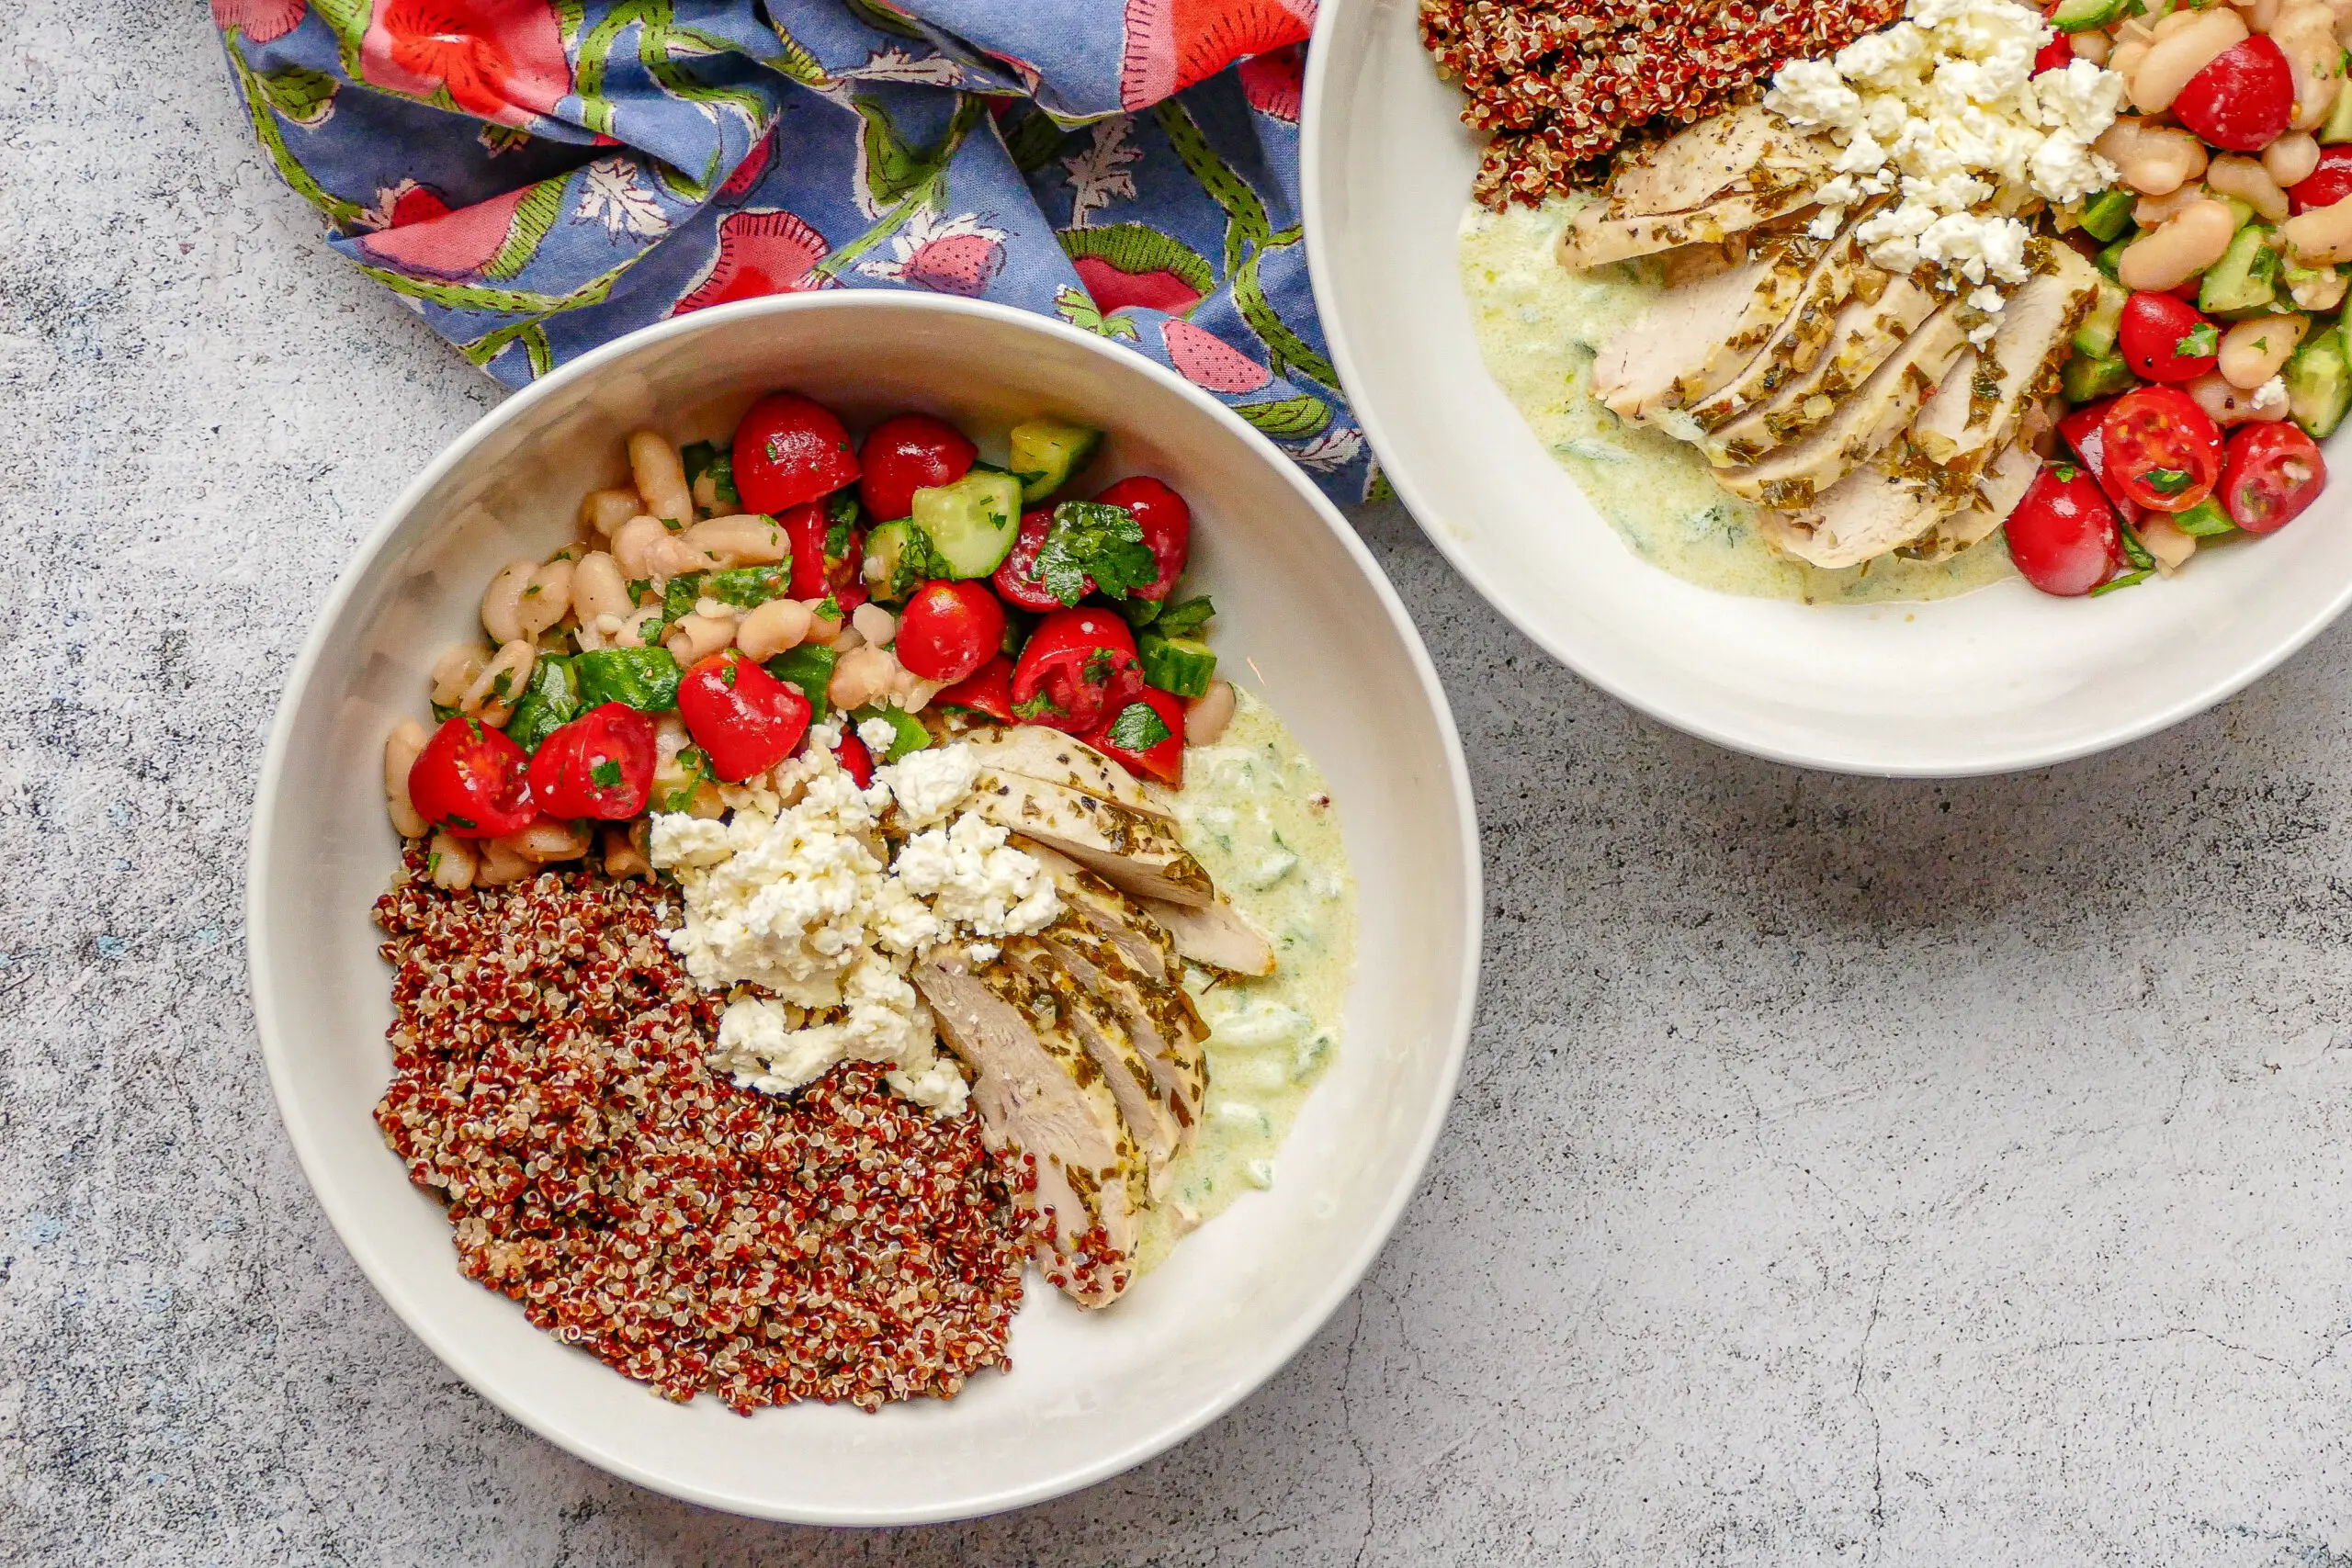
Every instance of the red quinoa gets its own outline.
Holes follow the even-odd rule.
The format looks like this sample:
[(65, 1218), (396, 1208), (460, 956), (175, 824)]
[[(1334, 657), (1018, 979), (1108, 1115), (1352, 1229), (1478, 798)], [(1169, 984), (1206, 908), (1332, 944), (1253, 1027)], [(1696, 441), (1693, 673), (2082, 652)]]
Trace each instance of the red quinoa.
[(1530, 205), (1576, 181), (1629, 135), (1690, 123), (1758, 90), (1776, 70), (1792, 59), (1822, 57), (1900, 17), (1904, 0), (1420, 0), (1420, 33), (1442, 74), (1459, 78), (1470, 96), (1464, 122), (1494, 134), (1474, 186), (1477, 199), (1498, 209), (1511, 198)]
[(451, 894), (432, 886), (412, 845), (408, 878), (375, 906), (395, 976), (394, 1076), (376, 1116), (414, 1181), (447, 1201), (464, 1272), (520, 1303), (531, 1322), (682, 1403), (707, 1390), (740, 1412), (810, 1397), (875, 1409), (888, 1399), (954, 1394), (973, 1371), (1005, 1365), (1008, 1322), (1021, 1300), (1029, 1235), (971, 1113), (942, 1121), (885, 1089), (874, 1064), (846, 1064), (786, 1101), (735, 1087), (712, 1076), (704, 1060), (721, 1003), (695, 988), (661, 936), (670, 897), (657, 886), (553, 871), (509, 886)]

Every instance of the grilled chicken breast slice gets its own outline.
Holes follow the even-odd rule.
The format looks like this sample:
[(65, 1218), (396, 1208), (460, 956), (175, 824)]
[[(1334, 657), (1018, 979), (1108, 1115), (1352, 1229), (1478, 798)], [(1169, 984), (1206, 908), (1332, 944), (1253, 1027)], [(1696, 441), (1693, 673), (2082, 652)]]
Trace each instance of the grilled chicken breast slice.
[(1645, 315), (1601, 344), (1591, 372), (1594, 391), (1603, 403), (1624, 419), (1655, 421), (1662, 412), (1682, 410), (1731, 380), (1755, 356), (1790, 314), (1825, 244), (1799, 235), (1774, 242), (1742, 265), (1659, 296)]
[(1805, 136), (1758, 106), (1750, 105), (1715, 116), (1622, 157), (1603, 197), (1573, 217), (1563, 234), (1556, 254), (1561, 265), (1579, 270), (1690, 243), (1720, 241), (1811, 205), (1813, 191), (1827, 177), (1838, 150), (1826, 139)]
[(1193, 1119), (1189, 1109), (1182, 1118), (1111, 1000), (1098, 997), (1061, 953), (1035, 938), (1016, 937), (1004, 943), (1001, 962), (1057, 999), (1061, 1024), (1084, 1046), (1102, 1074), (1122, 1117), (1146, 1160), (1148, 1194), (1154, 1201), (1167, 1191), (1171, 1160), (1189, 1142)]
[(1715, 431), (1749, 409), (1769, 400), (1775, 392), (1809, 370), (1831, 338), (1833, 328), (1864, 274), (1877, 272), (1865, 260), (1849, 225), (1821, 248), (1812, 269), (1798, 290), (1795, 299), (1757, 354), (1721, 386), (1685, 407), (1702, 431)]
[(2046, 271), (2036, 273), (2008, 297), (1997, 330), (1983, 350), (1967, 353), (1911, 425), (1912, 441), (1928, 459), (1949, 469), (1972, 458), (1971, 468), (1979, 468), (2008, 442), (2022, 408), (2052, 384), (2072, 349), (2072, 333), (2097, 300), (2100, 277), (2093, 265), (2066, 245), (2049, 246)]
[(1222, 897), (1204, 906), (1182, 906), (1142, 899), (1143, 910), (1169, 930), (1181, 955), (1197, 964), (1245, 976), (1259, 976), (1273, 974), (1277, 959), (1272, 942)]
[(1078, 862), (1130, 895), (1190, 905), (1206, 905), (1216, 895), (1209, 876), (1183, 846), (1170, 819), (1064, 786), (1018, 774), (983, 768), (974, 784), (973, 806), (985, 818)]
[(1081, 740), (1044, 726), (1025, 725), (1000, 729), (977, 731), (960, 738), (971, 747), (983, 767), (1028, 777), (1114, 802), (1127, 808), (1174, 819), (1125, 769)]
[(1838, 400), (1862, 384), (1936, 309), (1935, 297), (1905, 278), (1893, 278), (1872, 298), (1864, 297), (1872, 280), (1867, 273), (1858, 277), (1858, 291), (1834, 320), (1825, 346), (1806, 371), (1784, 382), (1769, 399), (1711, 432), (1705, 445), (1711, 460), (1720, 466), (1756, 462), (1765, 453), (1802, 435), (1834, 414)]

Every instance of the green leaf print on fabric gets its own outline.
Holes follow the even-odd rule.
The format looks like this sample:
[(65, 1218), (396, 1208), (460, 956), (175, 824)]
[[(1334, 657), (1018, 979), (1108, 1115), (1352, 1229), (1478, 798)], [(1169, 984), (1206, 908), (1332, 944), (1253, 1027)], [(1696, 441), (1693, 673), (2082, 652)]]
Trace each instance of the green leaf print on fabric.
[(1273, 233), (1263, 203), (1250, 185), (1212, 148), (1196, 122), (1176, 99), (1159, 102), (1153, 111), (1173, 151), (1207, 194), (1227, 215), (1224, 268), (1229, 275), (1238, 268), (1245, 255), (1270, 242)]
[(1283, 321), (1264, 294), (1258, 274), (1263, 251), (1253, 254), (1230, 277), (1235, 302), (1245, 321), (1268, 349), (1272, 367), (1277, 375), (1288, 376), (1295, 370), (1327, 388), (1337, 390), (1340, 384), (1335, 367)]
[(511, 220), (508, 234), (483, 270), (484, 276), (504, 282), (518, 276), (535, 255), (545, 238), (563, 215), (569, 176), (540, 182), (525, 196)]
[(1333, 416), (1329, 406), (1311, 394), (1245, 405), (1232, 405), (1235, 412), (1260, 432), (1276, 439), (1299, 439), (1315, 435), (1329, 425)]
[(326, 190), (290, 151), (279, 128), (277, 110), (254, 73), (232, 43), (228, 51), (247, 105), (248, 114), (256, 136), (285, 183), (299, 195), (317, 206), (339, 225), (356, 225), (365, 215), (365, 209)]
[(1139, 341), (1139, 334), (1134, 321), (1124, 315), (1114, 314), (1107, 318), (1102, 314), (1090, 296), (1079, 287), (1064, 285), (1057, 291), (1056, 297), (1057, 312), (1068, 322), (1108, 338)]
[(1057, 231), (1064, 252), (1073, 259), (1089, 258), (1100, 259), (1122, 273), (1136, 276), (1159, 271), (1170, 274), (1202, 297), (1214, 288), (1214, 271), (1208, 260), (1176, 238), (1147, 224), (1131, 222)]
[(256, 75), (255, 79), (273, 109), (289, 122), (306, 129), (314, 129), (331, 118), (339, 84), (327, 73), (299, 66), (291, 66)]

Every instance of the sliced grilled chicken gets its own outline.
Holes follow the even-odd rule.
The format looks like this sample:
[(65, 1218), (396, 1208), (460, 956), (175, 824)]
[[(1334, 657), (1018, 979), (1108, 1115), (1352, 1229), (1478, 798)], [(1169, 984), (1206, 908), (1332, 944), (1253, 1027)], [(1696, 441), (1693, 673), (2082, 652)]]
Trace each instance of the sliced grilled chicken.
[(1784, 552), (1828, 570), (1849, 567), (1897, 548), (1912, 546), (1927, 559), (1943, 558), (1985, 537), (2006, 519), (2030, 482), (2040, 460), (2026, 447), (2006, 447), (1973, 484), (1956, 485), (1934, 470), (1907, 441), (1883, 457), (1859, 469), (1817, 496), (1808, 508), (1759, 513), (1758, 526), (1768, 541)]
[(962, 739), (970, 745), (982, 766), (1038, 780), (1111, 801), (1126, 807), (1161, 817), (1170, 817), (1126, 770), (1080, 739), (1041, 726), (1026, 725), (1001, 729), (977, 731)]
[(1182, 957), (1208, 966), (1247, 976), (1261, 976), (1275, 972), (1276, 955), (1271, 941), (1221, 897), (1206, 906), (1189, 907), (1143, 900), (1143, 909), (1170, 931)]
[(1190, 1147), (1209, 1076), (1201, 1046), (1209, 1031), (1188, 993), (1177, 982), (1152, 980), (1130, 962), (1122, 948), (1082, 919), (1066, 919), (1041, 935), (1040, 940), (1087, 989), (1116, 1009), (1181, 1128), (1179, 1147)]
[(1906, 278), (1891, 279), (1871, 298), (1874, 277), (1865, 273), (1857, 277), (1857, 293), (1832, 322), (1826, 344), (1805, 372), (1783, 383), (1769, 400), (1713, 431), (1706, 444), (1711, 460), (1721, 466), (1756, 461), (1771, 449), (1802, 435), (1835, 412), (1838, 400), (1863, 383), (1936, 309), (1936, 298)]
[(1804, 136), (1755, 105), (1706, 119), (1622, 159), (1604, 196), (1571, 219), (1558, 245), (1559, 264), (1578, 270), (1695, 243), (1718, 242), (1810, 205), (1813, 192), (1828, 175), (1838, 150), (1826, 140)]
[(1829, 340), (1833, 327), (1864, 271), (1871, 272), (1852, 233), (1852, 224), (1820, 249), (1812, 269), (1798, 290), (1795, 299), (1756, 355), (1721, 386), (1685, 407), (1701, 430), (1713, 431), (1761, 402), (1811, 367)]
[(1675, 134), (1628, 149), (1618, 160), (1604, 195), (1618, 215), (1650, 215), (1690, 210), (1728, 191), (1744, 187), (1747, 177), (1791, 132), (1786, 123), (1756, 104), (1707, 118)]
[(1623, 418), (1643, 421), (1697, 401), (1732, 379), (1771, 338), (1795, 305), (1826, 243), (1799, 235), (1772, 243), (1745, 265), (1658, 297), (1643, 317), (1602, 344), (1592, 369), (1592, 387), (1601, 401)]
[(2003, 448), (1979, 477), (1974, 504), (1943, 518), (1922, 542), (1930, 558), (1942, 558), (1980, 542), (2001, 525), (2020, 501), (2040, 467), (2041, 459), (2030, 448), (2020, 445)]
[(1001, 962), (1057, 1000), (1059, 1023), (1082, 1043), (1102, 1074), (1123, 1120), (1146, 1158), (1148, 1195), (1155, 1201), (1166, 1192), (1172, 1158), (1190, 1142), (1193, 1108), (1179, 1118), (1174, 1097), (1161, 1083), (1119, 1013), (1107, 998), (1100, 998), (1059, 953), (1034, 938), (1015, 937), (1004, 942)]
[(967, 971), (948, 955), (915, 965), (911, 978), (933, 1014), (944, 1040), (976, 1073), (971, 1100), (990, 1146), (1025, 1156), (1035, 1173), (1035, 1191), (1023, 1199), (1052, 1222), (1052, 1236), (1037, 1242), (1038, 1260), (1052, 1280), (1085, 1307), (1104, 1306), (1125, 1289), (1149, 1190), (1148, 1166), (1094, 1056), (1059, 1022), (1057, 1002), (1051, 993), (1014, 972), (1001, 969), (985, 978)]
[(974, 807), (988, 819), (1080, 863), (1127, 894), (1181, 904), (1205, 905), (1216, 896), (1209, 876), (1182, 845), (1170, 818), (1128, 807), (1083, 792), (1018, 774), (983, 768), (975, 782)]
[(1965, 354), (1944, 386), (1965, 392), (1957, 398), (1939, 391), (1912, 423), (1912, 441), (1928, 460), (1949, 468), (1971, 458), (1974, 469), (2009, 440), (2021, 407), (2045, 390), (2072, 350), (2071, 334), (2098, 299), (2099, 276), (2092, 264), (2066, 245), (2050, 246), (2046, 266), (2012, 293), (2000, 316), (1998, 329), (1983, 350)]
[(1143, 911), (1140, 905), (1074, 861), (1041, 844), (1032, 843), (1027, 849), (1051, 874), (1066, 909), (1111, 943), (1137, 973), (1156, 984), (1175, 985), (1179, 978), (1179, 954), (1173, 937), (1164, 926)]
[(1781, 510), (1802, 509), (1885, 447), (1905, 426), (1966, 344), (1958, 307), (1948, 304), (1938, 309), (1857, 390), (1841, 400), (1831, 416), (1796, 441), (1768, 452), (1753, 464), (1719, 469), (1718, 480), (1732, 492)]

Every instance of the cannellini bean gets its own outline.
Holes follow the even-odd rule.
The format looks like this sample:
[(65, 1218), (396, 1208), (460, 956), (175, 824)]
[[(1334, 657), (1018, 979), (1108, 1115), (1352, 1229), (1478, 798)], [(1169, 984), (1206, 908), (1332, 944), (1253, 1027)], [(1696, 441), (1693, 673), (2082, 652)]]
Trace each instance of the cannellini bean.
[(2235, 388), (2216, 370), (2182, 384), (2182, 388), (2216, 423), (2226, 425), (2253, 422), (2276, 422), (2285, 418), (2288, 411), (2282, 400), (2276, 407), (2257, 410), (2255, 405), (2255, 392)]
[(2194, 202), (2155, 230), (2142, 236), (2124, 250), (2117, 263), (2118, 280), (2130, 289), (2158, 291), (2170, 289), (2199, 275), (2222, 257), (2236, 230), (2235, 217), (2231, 209), (2218, 200)]
[(2094, 151), (2115, 164), (2125, 186), (2143, 195), (2159, 196), (2167, 194), (2203, 175), (2209, 160), (2204, 143), (2186, 130), (2125, 116), (2116, 120), (2094, 143)]
[(607, 825), (601, 832), (604, 865), (606, 875), (617, 880), (637, 877), (650, 880), (653, 873), (645, 848), (635, 841), (635, 825), (626, 828), (617, 823)]
[(2281, 7), (2281, 0), (2232, 0), (2233, 5), (2238, 9), (2254, 33), (2268, 33), (2275, 24)]
[(2128, 79), (2131, 73), (2146, 56), (2150, 44), (2144, 35), (2133, 37), (2134, 24), (2127, 24), (2118, 31), (2118, 41), (2107, 62), (2107, 68)]
[(901, 667), (899, 676), (892, 694), (901, 707), (910, 714), (922, 713), (933, 697), (951, 683), (917, 677)]
[(520, 831), (490, 840), (492, 847), (503, 847), (527, 861), (537, 863), (548, 863), (580, 858), (587, 852), (594, 840), (589, 824), (544, 818)]
[(687, 542), (681, 534), (673, 533), (660, 517), (643, 516), (628, 521), (615, 536), (613, 554), (625, 577), (663, 580), (706, 570), (716, 564), (710, 557)]
[(2289, 215), (2288, 198), (2259, 161), (2241, 154), (2227, 154), (2211, 158), (2204, 183), (2210, 189), (2225, 196), (2233, 196), (2247, 202), (2265, 221), (2275, 224)]
[(2284, 8), (2268, 35), (2286, 57), (2294, 85), (2294, 108), (2290, 128), (2298, 130), (2311, 130), (2325, 122), (2343, 85), (2343, 47), (2335, 39), (2335, 16), (2324, 0), (2300, 0)]
[(2095, 30), (2073, 34), (2069, 44), (2075, 58), (2088, 59), (2095, 64), (2107, 64), (2113, 46), (2105, 33)]
[(625, 580), (614, 558), (605, 551), (593, 551), (584, 556), (573, 570), (571, 586), (571, 609), (582, 627), (592, 626), (601, 615), (626, 617), (633, 608)]
[(890, 692), (899, 667), (895, 657), (883, 649), (859, 646), (840, 657), (828, 687), (828, 697), (832, 705), (844, 710), (862, 706)]
[(420, 722), (411, 719), (399, 724), (386, 739), (383, 774), (388, 813), (394, 828), (404, 838), (422, 837), (430, 827), (413, 806), (409, 788), (408, 777), (430, 734)]
[(662, 619), (662, 608), (658, 604), (639, 609), (625, 618), (611, 638), (611, 646), (617, 648), (635, 648), (648, 646), (645, 634), (650, 626)]
[(2283, 254), (2305, 266), (2330, 265), (2352, 259), (2352, 197), (2291, 217), (2278, 226), (2274, 235)]
[(760, 514), (738, 513), (693, 525), (682, 536), (687, 544), (707, 554), (722, 567), (774, 564), (786, 559), (790, 553), (789, 540), (781, 526), (771, 518)]
[(2335, 309), (2346, 298), (2347, 279), (2340, 269), (2331, 267), (2312, 272), (2291, 283), (2289, 290), (2290, 298), (2300, 309), (2309, 311), (2323, 311)]
[(2189, 6), (2172, 12), (2150, 24), (2149, 35), (2152, 41), (2164, 39), (2184, 29), (2196, 17), (2197, 7)]
[(520, 610), (522, 595), (540, 563), (527, 559), (516, 559), (496, 573), (484, 592), (481, 606), (481, 623), (494, 643), (502, 645), (524, 637)]
[(2260, 317), (2232, 325), (2222, 336), (2216, 368), (2233, 386), (2251, 393), (2281, 371), (2309, 326), (2308, 319), (2300, 315), (2283, 313)]
[(464, 891), (472, 886), (478, 876), (478, 857), (473, 844), (444, 831), (434, 834), (427, 850), (428, 874), (436, 886), (451, 891)]
[(477, 677), (458, 704), (462, 712), (482, 717), (487, 722), (503, 726), (504, 717), (492, 716), (498, 708), (510, 709), (524, 691), (536, 662), (536, 648), (532, 642), (519, 638), (503, 646)]
[(692, 743), (691, 735), (681, 716), (673, 710), (668, 710), (654, 716), (657, 766), (668, 764), (680, 751)]
[(591, 491), (582, 500), (579, 513), (582, 531), (609, 539), (630, 517), (645, 513), (646, 507), (635, 490), (628, 488), (608, 488)]
[(2143, 544), (2155, 559), (2161, 572), (2167, 577), (2193, 555), (2197, 547), (2196, 538), (2183, 531), (2166, 516), (2158, 513), (2148, 517), (2139, 525), (2138, 532)]
[(746, 656), (762, 662), (801, 644), (808, 637), (813, 615), (806, 605), (788, 598), (767, 601), (747, 612), (737, 627), (736, 643)]
[(2309, 132), (2291, 130), (2273, 141), (2261, 155), (2263, 167), (2276, 184), (2283, 189), (2300, 183), (2315, 171), (2320, 156), (2320, 145)]
[(1189, 702), (1186, 708), (1185, 735), (1188, 744), (1200, 745), (1215, 744), (1222, 737), (1234, 716), (1237, 706), (1237, 695), (1231, 684), (1225, 680), (1214, 680), (1202, 696)]
[(627, 444), (628, 459), (637, 490), (652, 515), (684, 525), (694, 521), (692, 499), (676, 446), (658, 432), (644, 430), (631, 434)]
[(867, 644), (878, 647), (887, 646), (894, 640), (897, 626), (897, 619), (888, 610), (878, 604), (870, 602), (857, 607), (852, 614), (851, 622), (853, 627)]
[(492, 839), (477, 841), (478, 861), (473, 881), (484, 886), (504, 886), (533, 874), (535, 863), (518, 852), (503, 840)]
[(456, 708), (496, 651), (472, 644), (454, 645), (440, 656), (433, 669), (430, 699), (435, 707)]
[(2165, 195), (2141, 197), (2134, 207), (2132, 217), (2134, 224), (2144, 230), (2157, 227), (2194, 202), (2210, 198), (2210, 194), (2202, 183), (2190, 183)]
[(664, 643), (681, 667), (691, 666), (730, 646), (735, 637), (738, 623), (732, 615), (711, 616), (695, 610), (673, 621)]
[(522, 636), (534, 639), (561, 621), (571, 612), (572, 588), (576, 569), (572, 559), (559, 558), (537, 568), (530, 576), (518, 600), (517, 617)]
[(2166, 110), (2189, 80), (2217, 57), (2250, 35), (2243, 18), (2224, 6), (2209, 10), (2176, 12), (2156, 25), (2154, 41), (2129, 75), (2127, 91), (2133, 107), (2145, 115)]

